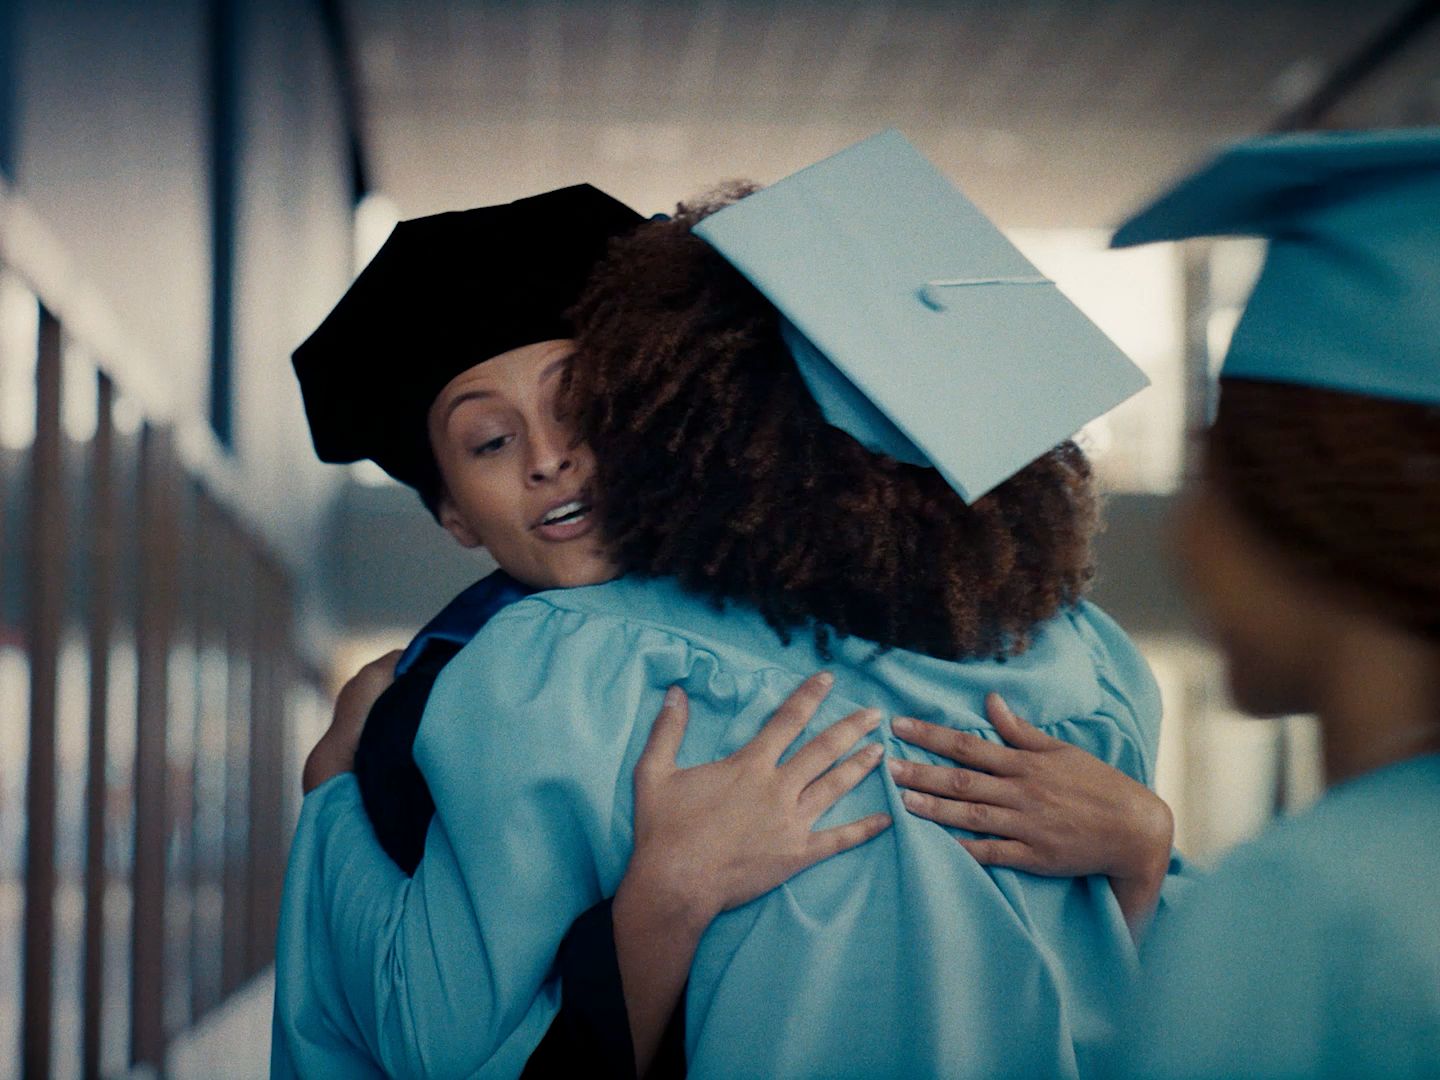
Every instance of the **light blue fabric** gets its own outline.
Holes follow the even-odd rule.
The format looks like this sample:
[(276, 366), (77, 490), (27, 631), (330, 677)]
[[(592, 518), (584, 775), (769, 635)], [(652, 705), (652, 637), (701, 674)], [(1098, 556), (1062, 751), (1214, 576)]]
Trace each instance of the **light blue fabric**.
[(789, 320), (782, 317), (780, 325), (781, 337), (795, 362), (801, 376), (828, 424), (848, 433), (870, 451), (888, 456), (907, 464), (931, 467), (930, 458), (918, 447), (834, 364), (825, 357)]
[(1390, 766), (1338, 786), (1306, 813), (1271, 827), (1262, 837), (1237, 851), (1160, 921), (1144, 952), (1144, 980), (1117, 1072), (1123, 1076), (1153, 1078), (1440, 1078), (1440, 755)]
[(1200, 236), (1251, 235), (1269, 239), (1266, 262), (1232, 338), (1221, 374), (1228, 378), (1265, 380), (1440, 405), (1440, 347), (1436, 343), (1436, 316), (1440, 300), (1440, 127), (1386, 131), (1300, 133), (1266, 136), (1239, 142), (1181, 181), (1120, 227), (1112, 240), (1115, 247)]
[[(718, 611), (668, 581), (627, 579), (596, 587), (536, 594), (499, 612), (442, 672), (427, 710), (415, 751), (438, 805), (420, 868), (409, 881), (388, 862), (370, 833), (353, 780), (343, 775), (307, 796), (287, 876), (278, 948), (275, 1076), (362, 1076), (366, 1057), (399, 1076), (515, 1076), (559, 1007), (551, 964), (572, 920), (618, 886), (632, 847), (632, 772), (668, 685), (679, 682), (690, 695), (691, 716), (680, 764), (709, 761), (742, 746), (805, 676), (825, 665), (838, 681), (807, 736), (865, 705), (996, 736), (982, 715), (985, 692), (999, 690), (1021, 715), (1148, 783), (1153, 771), (1161, 709), (1155, 682), (1125, 634), (1097, 608), (1084, 603), (1038, 627), (1030, 650), (1005, 662), (954, 663), (845, 638), (823, 665), (807, 634), (785, 645), (753, 610)], [(1110, 1006), (1127, 992), (1137, 964), (1123, 919), (1105, 879), (1051, 879), (977, 865), (947, 830), (906, 813), (883, 767), (834, 807), (821, 826), (883, 809), (895, 815), (895, 828), (719, 918), (704, 936), (694, 963), (687, 1002), (688, 1049), (693, 1077), (1068, 1077), (1083, 1072), (1110, 1035)], [(884, 728), (875, 735), (891, 756), (934, 761)]]

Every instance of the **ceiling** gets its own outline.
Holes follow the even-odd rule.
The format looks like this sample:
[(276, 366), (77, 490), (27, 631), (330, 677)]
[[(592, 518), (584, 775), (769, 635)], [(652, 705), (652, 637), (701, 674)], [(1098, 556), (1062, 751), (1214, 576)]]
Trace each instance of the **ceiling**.
[[(461, 2), (457, 0), (353, 0), (345, 7), (358, 68), (364, 139), (373, 181), (409, 216), (512, 198), (584, 179), (650, 212), (728, 178), (772, 180), (883, 127), (900, 127), (984, 208), (1008, 227), (1113, 224), (1158, 185), (1224, 140), (1268, 128), (1415, 2), (1411, 0), (1031, 0), (1011, 2), (676, 0)], [(1440, 24), (1437, 18), (1328, 118), (1345, 127), (1440, 121)]]

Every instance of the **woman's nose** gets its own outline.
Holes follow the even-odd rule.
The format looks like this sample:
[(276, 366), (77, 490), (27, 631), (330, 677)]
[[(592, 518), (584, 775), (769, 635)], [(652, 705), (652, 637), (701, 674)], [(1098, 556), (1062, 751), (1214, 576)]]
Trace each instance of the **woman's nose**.
[(530, 482), (538, 484), (553, 480), (568, 471), (573, 470), (575, 461), (574, 447), (561, 431), (535, 441), (529, 474)]
[(568, 455), (537, 462), (530, 473), (530, 480), (535, 483), (542, 483), (555, 478), (573, 467), (573, 462)]

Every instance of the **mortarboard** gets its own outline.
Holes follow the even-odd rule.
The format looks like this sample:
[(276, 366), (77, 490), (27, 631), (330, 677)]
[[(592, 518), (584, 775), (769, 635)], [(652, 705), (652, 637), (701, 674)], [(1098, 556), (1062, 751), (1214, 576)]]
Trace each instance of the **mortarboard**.
[(292, 355), (315, 447), (320, 460), (335, 463), (371, 459), (396, 479), (432, 498), (437, 480), (427, 432), (428, 411), (436, 396), (456, 375), (489, 358), (521, 346), (574, 335), (566, 316), (612, 238), (629, 231), (645, 219), (591, 185), (577, 185), (505, 204), (402, 221), (321, 324)]
[(969, 503), (1149, 383), (1143, 373), (1002, 235), (1000, 231), (900, 134), (886, 130), (699, 221), (694, 230), (751, 281), (784, 316), (783, 335), (826, 419), (871, 449), (914, 464), (934, 465)]
[(1256, 138), (1231, 147), (1128, 220), (1114, 235), (1112, 247), (1220, 235), (1255, 235), (1269, 240), (1265, 263), (1232, 338), (1222, 376), (1290, 383), (1440, 405), (1440, 128), (1387, 131), (1289, 134)]

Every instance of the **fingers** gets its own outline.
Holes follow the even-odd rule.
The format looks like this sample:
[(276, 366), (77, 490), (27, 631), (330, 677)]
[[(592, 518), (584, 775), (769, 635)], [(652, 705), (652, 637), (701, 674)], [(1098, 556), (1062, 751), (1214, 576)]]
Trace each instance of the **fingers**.
[(745, 749), (762, 756), (768, 764), (774, 764), (808, 724), (834, 684), (834, 676), (828, 672), (821, 672), (808, 678), (784, 700)]
[(880, 834), (892, 824), (889, 814), (877, 813), (849, 823), (811, 833), (806, 852), (806, 860), (797, 870), (813, 864), (831, 856), (860, 845)]
[(341, 728), (351, 732), (356, 740), (376, 702), (395, 680), (395, 665), (401, 655), (401, 650), (394, 650), (362, 666), (342, 687), (337, 696), (332, 721), (332, 728)]
[(389, 652), (363, 665), (342, 687), (342, 692), (353, 688), (354, 693), (375, 697), (395, 680), (395, 667), (404, 651), (396, 649)]
[(805, 788), (800, 797), (800, 805), (812, 822), (818, 818), (845, 794), (851, 790), (866, 776), (873, 771), (883, 758), (883, 747), (872, 743), (827, 771)]
[(1013, 809), (983, 803), (959, 801), (905, 789), (901, 794), (902, 800), (909, 811), (917, 816), (945, 825), (1010, 839), (1020, 838), (1024, 831), (1025, 820), (1024, 815)]
[(667, 772), (676, 768), (676, 758), (683, 740), (688, 720), (688, 697), (677, 684), (667, 690), (661, 709), (653, 725), (644, 750), (636, 768), (637, 773)]
[(891, 728), (897, 736), (906, 741), (963, 765), (998, 775), (1008, 775), (1018, 769), (1023, 756), (1022, 752), (993, 742), (972, 732), (964, 732), (907, 717), (897, 717), (892, 722)]
[(1023, 795), (1015, 789), (1015, 782), (1010, 779), (960, 767), (931, 765), (897, 759), (892, 759), (889, 766), (891, 774), (897, 785), (946, 798), (1018, 808)]
[(1039, 862), (1035, 852), (1027, 845), (1017, 840), (995, 840), (989, 839), (973, 840), (961, 839), (957, 841), (982, 865), (1007, 867), (1034, 872), (1038, 872)]
[(854, 712), (817, 735), (802, 747), (780, 769), (802, 789), (828, 770), (861, 739), (879, 726), (883, 717), (880, 710), (871, 708)]
[(1008, 745), (1023, 750), (1044, 750), (1057, 741), (1018, 716), (1011, 710), (999, 693), (992, 692), (986, 696), (986, 708), (987, 716), (996, 730)]
[(395, 678), (395, 668), (404, 651), (396, 649), (389, 652), (369, 662), (359, 669), (348, 682), (358, 687), (363, 687), (369, 692), (377, 694), (392, 683)]

